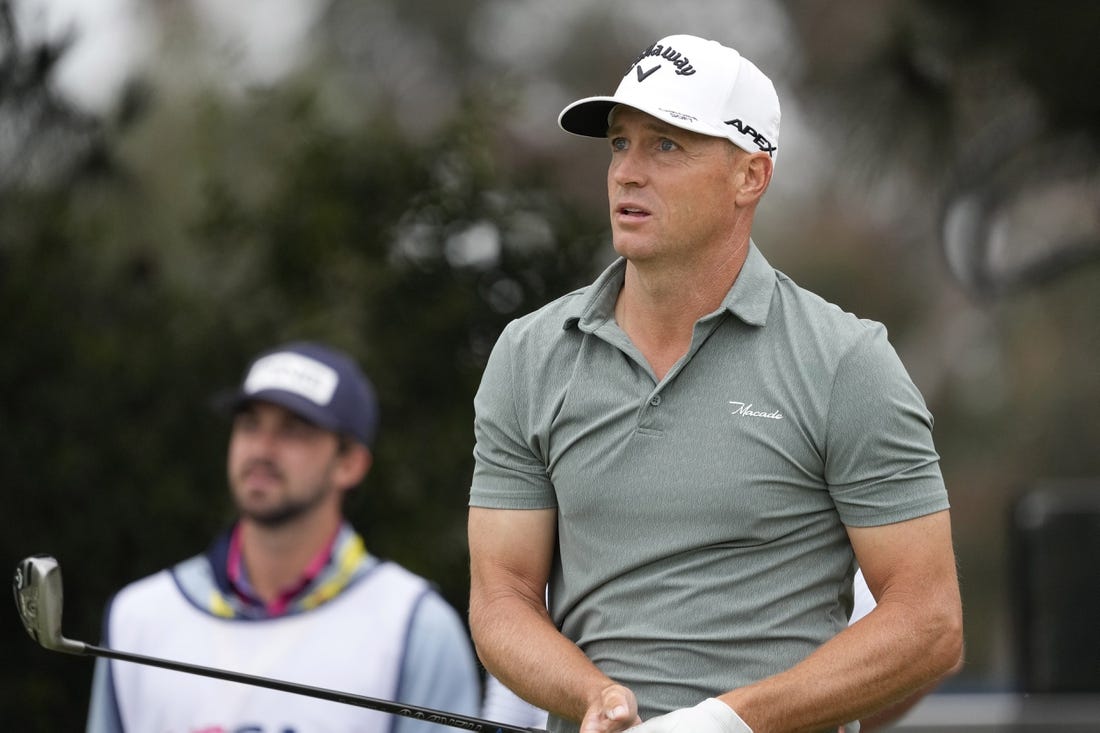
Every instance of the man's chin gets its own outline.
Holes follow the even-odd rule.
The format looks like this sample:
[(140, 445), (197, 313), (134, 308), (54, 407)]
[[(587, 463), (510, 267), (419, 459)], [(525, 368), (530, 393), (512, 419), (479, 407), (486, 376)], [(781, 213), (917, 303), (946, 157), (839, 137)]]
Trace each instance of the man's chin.
[(612, 245), (614, 250), (618, 255), (631, 260), (643, 261), (652, 257), (659, 253), (659, 250), (651, 237), (644, 237), (631, 233), (621, 233), (613, 238)]
[(262, 527), (272, 529), (288, 525), (303, 515), (307, 508), (294, 504), (286, 504), (279, 506), (264, 506), (248, 505), (238, 506), (239, 515), (244, 519)]
[(290, 497), (269, 492), (244, 492), (236, 494), (236, 505), (240, 517), (265, 528), (279, 528), (293, 523), (314, 512), (331, 492), (326, 490), (319, 490), (303, 497)]

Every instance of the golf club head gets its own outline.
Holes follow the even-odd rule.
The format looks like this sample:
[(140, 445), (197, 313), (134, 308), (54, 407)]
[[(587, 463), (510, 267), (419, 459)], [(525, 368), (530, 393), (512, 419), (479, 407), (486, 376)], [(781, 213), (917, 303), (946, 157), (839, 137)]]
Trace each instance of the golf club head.
[(29, 635), (42, 646), (48, 650), (80, 655), (85, 653), (85, 644), (63, 638), (61, 628), (63, 592), (60, 567), (53, 557), (46, 555), (35, 555), (25, 559), (17, 565), (13, 580), (13, 590), (16, 604), (21, 620)]

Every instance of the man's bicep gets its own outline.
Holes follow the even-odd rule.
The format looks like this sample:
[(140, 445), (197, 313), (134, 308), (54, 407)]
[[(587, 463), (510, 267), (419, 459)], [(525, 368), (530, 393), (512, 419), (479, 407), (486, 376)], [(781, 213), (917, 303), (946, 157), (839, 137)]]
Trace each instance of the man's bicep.
[(942, 678), (957, 671), (962, 663), (963, 646), (961, 601), (955, 558), (951, 538), (950, 513), (945, 510), (906, 521), (874, 527), (848, 527), (849, 536), (867, 584), (879, 603), (868, 615), (868, 620), (883, 612), (878, 629), (887, 629), (888, 635), (875, 642), (882, 649), (893, 644), (906, 644), (919, 650), (918, 656), (913, 657), (913, 665), (925, 667), (925, 680), (921, 685), (910, 688), (902, 700), (876, 713), (871, 719), (874, 728), (887, 724), (906, 712)]
[(901, 522), (871, 527), (848, 527), (847, 531), (858, 562), (870, 590), (880, 605), (889, 600), (916, 600), (927, 594), (957, 594), (957, 571), (951, 535), (950, 513), (945, 510)]
[(553, 560), (556, 537), (556, 509), (536, 509), (530, 510), (494, 509), (474, 506), (469, 509), (468, 536), (471, 561), (471, 593), (485, 600), (504, 594), (517, 595), (538, 603), (544, 603), (545, 590)]

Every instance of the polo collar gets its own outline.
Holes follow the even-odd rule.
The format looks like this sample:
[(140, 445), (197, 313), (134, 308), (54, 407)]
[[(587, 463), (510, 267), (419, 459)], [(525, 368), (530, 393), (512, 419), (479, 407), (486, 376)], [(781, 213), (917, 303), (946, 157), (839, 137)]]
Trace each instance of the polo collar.
[[(721, 308), (727, 310), (748, 325), (763, 326), (766, 322), (776, 284), (776, 271), (750, 239), (748, 255), (732, 287), (723, 300)], [(605, 269), (584, 295), (569, 305), (563, 323), (563, 330), (575, 326), (583, 332), (592, 333), (613, 319), (615, 304), (625, 278), (626, 259), (620, 257)]]
[(243, 564), (236, 538), (239, 524), (233, 527), (216, 540), (208, 555), (215, 587), (202, 594), (202, 606), (215, 615), (230, 618), (264, 619), (292, 615), (315, 607), (335, 597), (371, 567), (374, 561), (367, 551), (362, 539), (348, 523), (343, 521), (331, 541), (312, 561), (300, 581), (273, 603), (265, 604), (256, 597)]
[(723, 301), (723, 307), (748, 325), (763, 326), (766, 322), (777, 283), (777, 272), (750, 239), (748, 254), (739, 275)]

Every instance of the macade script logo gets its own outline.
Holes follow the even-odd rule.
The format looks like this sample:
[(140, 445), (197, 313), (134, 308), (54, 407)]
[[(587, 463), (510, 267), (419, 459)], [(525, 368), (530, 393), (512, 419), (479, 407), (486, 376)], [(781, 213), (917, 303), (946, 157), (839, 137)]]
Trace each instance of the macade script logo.
[(746, 417), (759, 418), (763, 418), (779, 420), (783, 419), (783, 415), (777, 410), (770, 412), (752, 410), (754, 404), (737, 401), (728, 401), (732, 407), (731, 414)]

